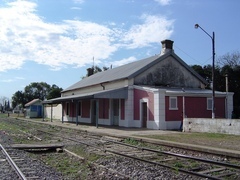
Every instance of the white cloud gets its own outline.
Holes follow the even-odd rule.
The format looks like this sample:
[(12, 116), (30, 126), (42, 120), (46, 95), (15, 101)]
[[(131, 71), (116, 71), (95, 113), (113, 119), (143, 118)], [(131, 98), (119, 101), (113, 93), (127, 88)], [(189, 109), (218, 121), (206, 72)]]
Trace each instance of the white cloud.
[[(37, 15), (36, 12), (37, 4), (27, 1), (16, 1), (6, 4), (9, 6), (0, 8), (0, 20), (1, 24), (0, 33), (0, 72), (12, 69), (18, 69), (28, 60), (34, 61), (40, 64), (48, 65), (53, 70), (58, 70), (72, 64), (77, 67), (81, 67), (87, 64), (91, 64), (92, 56), (96, 57), (96, 64), (107, 59), (120, 48), (134, 48), (147, 46), (152, 43), (159, 42), (164, 39), (169, 38), (172, 32), (173, 23), (174, 22), (163, 17), (156, 16), (144, 15), (140, 18), (143, 20), (143, 24), (133, 25), (130, 30), (118, 29), (113, 25), (105, 26), (93, 22), (74, 20), (65, 20), (57, 24), (45, 22), (44, 19)], [(75, 1), (79, 3), (84, 1)]]
[(26, 78), (22, 77), (15, 77), (15, 79), (20, 80), (24, 80)]
[(173, 32), (173, 20), (167, 20), (165, 17), (161, 16), (156, 16), (144, 14), (141, 18), (144, 21), (143, 24), (135, 25), (128, 31), (123, 39), (127, 44), (128, 48), (137, 48), (147, 46), (152, 43), (156, 43), (162, 40), (167, 39), (170, 37)]
[(108, 63), (114, 66), (112, 67), (116, 67), (119, 66), (133, 62), (137, 60), (137, 58), (133, 56), (130, 56), (132, 57), (122, 59), (122, 60), (112, 62)]
[(71, 7), (72, 10), (81, 10), (83, 8), (77, 7)]
[(26, 78), (20, 77), (13, 77), (15, 78), (7, 79), (1, 79), (0, 82), (9, 83), (20, 80), (24, 80)]
[(172, 0), (154, 0), (157, 2), (161, 5), (163, 6), (168, 5), (170, 4)]
[(85, 0), (73, 0), (73, 2), (77, 4), (81, 4), (84, 3)]
[(1, 82), (8, 83), (10, 83), (14, 81), (13, 79), (4, 79), (6, 80), (1, 80)]

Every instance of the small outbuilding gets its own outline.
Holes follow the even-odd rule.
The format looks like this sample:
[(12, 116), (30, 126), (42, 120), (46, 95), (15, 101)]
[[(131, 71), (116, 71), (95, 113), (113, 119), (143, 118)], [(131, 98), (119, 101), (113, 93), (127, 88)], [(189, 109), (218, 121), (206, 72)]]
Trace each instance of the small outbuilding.
[(39, 99), (35, 99), (31, 101), (26, 104), (25, 105), (26, 110), (25, 115), (26, 118), (38, 118), (42, 117), (42, 101)]

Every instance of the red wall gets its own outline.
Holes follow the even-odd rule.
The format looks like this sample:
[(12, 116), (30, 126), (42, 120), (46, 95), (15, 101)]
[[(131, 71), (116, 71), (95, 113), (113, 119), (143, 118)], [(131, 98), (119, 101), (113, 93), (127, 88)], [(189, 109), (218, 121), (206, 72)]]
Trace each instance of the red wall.
[[(212, 116), (212, 112), (211, 110), (207, 110), (207, 98), (205, 97), (185, 97), (185, 115), (189, 118), (211, 118)], [(166, 115), (166, 121), (174, 121), (179, 120), (179, 121), (183, 119), (182, 112), (183, 114), (183, 99), (182, 97), (178, 97), (177, 99), (178, 103), (178, 110), (169, 110), (169, 98), (167, 95), (165, 99), (166, 107), (166, 111), (165, 109)], [(225, 118), (225, 98), (215, 98), (215, 117), (218, 118)]]
[(104, 119), (109, 119), (109, 99), (99, 99), (99, 118)]
[(183, 109), (182, 106), (183, 108), (182, 103), (183, 105), (182, 101), (182, 97), (177, 97), (177, 104), (178, 110), (169, 110), (169, 96), (166, 96), (165, 99), (165, 109), (166, 117), (166, 121), (171, 121), (182, 120), (182, 113)]
[(80, 117), (86, 118), (90, 118), (90, 100), (83, 100), (82, 103), (82, 116)]
[(149, 115), (148, 120), (154, 120), (154, 95), (153, 93), (142, 90), (134, 89), (134, 120), (140, 120), (140, 99), (147, 98), (148, 100), (148, 107)]

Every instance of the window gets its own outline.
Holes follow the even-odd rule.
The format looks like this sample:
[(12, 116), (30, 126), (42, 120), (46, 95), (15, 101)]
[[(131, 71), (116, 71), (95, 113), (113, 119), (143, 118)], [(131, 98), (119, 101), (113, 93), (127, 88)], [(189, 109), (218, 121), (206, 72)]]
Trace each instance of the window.
[(207, 98), (207, 110), (212, 110), (212, 98)]
[(177, 103), (177, 97), (170, 97), (169, 100), (169, 109), (172, 110), (178, 110)]
[(81, 105), (81, 101), (79, 101), (78, 104), (78, 116), (81, 116), (82, 106)]

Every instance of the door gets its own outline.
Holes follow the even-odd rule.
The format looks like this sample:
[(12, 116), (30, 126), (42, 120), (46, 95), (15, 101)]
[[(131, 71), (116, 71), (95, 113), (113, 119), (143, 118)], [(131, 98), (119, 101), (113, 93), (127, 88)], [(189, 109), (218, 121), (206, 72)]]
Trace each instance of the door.
[(118, 127), (119, 123), (119, 99), (114, 99), (113, 102), (113, 125), (117, 125)]
[(142, 118), (141, 116), (142, 122), (142, 127), (145, 128), (147, 127), (147, 102), (143, 102), (141, 107), (143, 108), (141, 109), (142, 115), (141, 113)]

